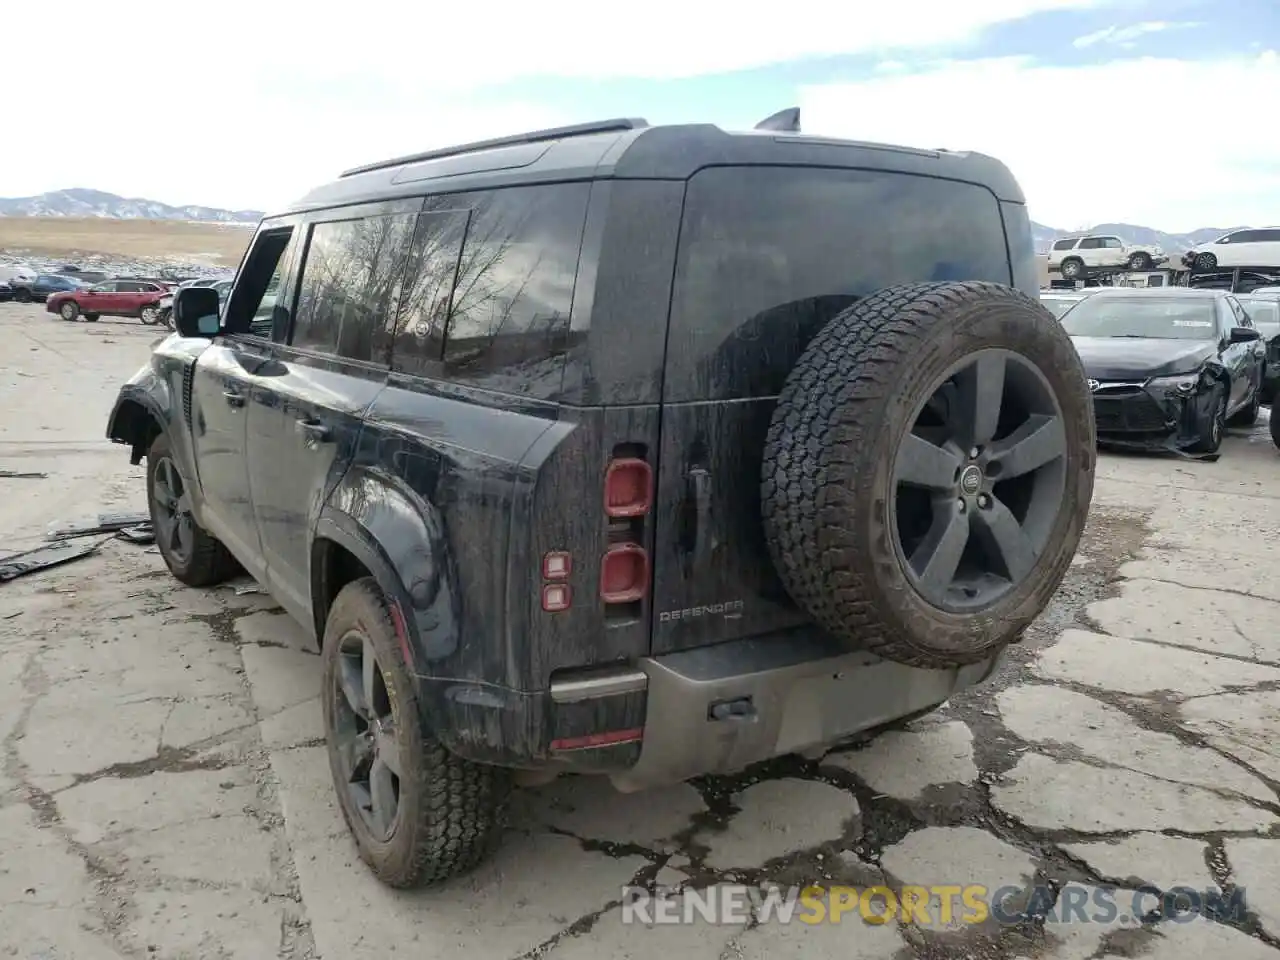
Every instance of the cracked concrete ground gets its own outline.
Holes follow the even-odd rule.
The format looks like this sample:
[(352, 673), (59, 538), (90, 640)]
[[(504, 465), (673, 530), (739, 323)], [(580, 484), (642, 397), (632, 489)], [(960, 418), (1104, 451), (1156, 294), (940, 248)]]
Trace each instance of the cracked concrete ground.
[[(402, 894), (377, 885), (358, 861), (333, 799), (317, 707), (318, 657), (268, 597), (225, 589), (189, 591), (168, 578), (154, 549), (109, 541), (99, 555), (0, 586), (0, 955), (25, 958), (436, 958), (754, 958), (1029, 958), (1280, 959), (1280, 514), (1280, 458), (1262, 427), (1232, 432), (1218, 464), (1104, 455), (1088, 535), (1067, 583), (994, 680), (905, 729), (812, 762), (788, 758), (742, 774), (626, 797), (593, 780), (566, 780), (519, 794), (509, 835), (493, 862), (440, 889)], [(108, 509), (142, 509), (142, 471), (100, 436), (117, 385), (143, 362), (155, 333), (130, 321), (67, 325), (34, 308), (0, 303), (0, 469), (47, 471), (49, 480), (0, 479), (0, 527), (5, 551), (38, 544), (47, 525)], [(671, 926), (626, 924), (621, 887), (633, 883), (659, 890), (729, 890), (731, 884), (975, 884), (1058, 897), (1018, 924), (945, 922), (936, 897), (907, 921), (781, 924), (752, 917)], [(1141, 889), (1244, 890), (1247, 914), (1135, 921), (1126, 912)], [(1114, 915), (1072, 919), (1070, 904), (1114, 902)]]

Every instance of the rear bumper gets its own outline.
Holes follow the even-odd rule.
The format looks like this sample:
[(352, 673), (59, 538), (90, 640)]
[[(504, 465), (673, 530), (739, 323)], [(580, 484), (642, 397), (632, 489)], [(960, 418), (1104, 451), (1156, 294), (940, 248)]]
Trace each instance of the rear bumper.
[(930, 708), (991, 676), (1001, 660), (998, 655), (968, 667), (935, 670), (907, 667), (864, 652), (846, 653), (835, 641), (813, 630), (801, 630), (725, 643), (586, 670), (563, 671), (554, 676), (549, 691), (529, 693), (418, 676), (420, 706), (435, 736), (452, 752), (475, 761), (532, 771), (607, 775), (623, 793), (676, 782), (707, 774), (727, 774), (784, 754), (817, 752), (875, 727)]
[(940, 704), (959, 691), (984, 681), (998, 667), (999, 657), (961, 668), (938, 670), (920, 669), (886, 661), (866, 653), (843, 653), (824, 637), (740, 641), (641, 660), (638, 665), (648, 678), (647, 721), (639, 759), (630, 769), (609, 775), (617, 790), (628, 792), (708, 774), (728, 774), (773, 757), (824, 749), (861, 732)]

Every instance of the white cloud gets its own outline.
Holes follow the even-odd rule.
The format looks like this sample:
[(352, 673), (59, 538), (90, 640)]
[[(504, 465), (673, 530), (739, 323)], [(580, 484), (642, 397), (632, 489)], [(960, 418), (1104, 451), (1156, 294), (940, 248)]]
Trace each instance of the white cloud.
[(970, 149), (997, 157), (1010, 167), (1025, 191), (1033, 220), (1055, 226), (1122, 220), (1176, 232), (1207, 226), (1280, 223), (1280, 126), (1251, 117), (1247, 104), (1261, 102), (1280, 87), (1280, 56), (1272, 50), (1256, 56), (1202, 61), (1136, 59), (1078, 68), (1040, 66), (1022, 57), (936, 64), (920, 74), (876, 76), (863, 82), (805, 88), (800, 99), (803, 126), (810, 132), (926, 148)]
[(1073, 42), (1073, 46), (1083, 49), (1102, 43), (1113, 44), (1128, 48), (1134, 46), (1133, 42), (1145, 35), (1195, 27), (1201, 24), (1192, 22), (1145, 21), (1122, 27), (1113, 25), (1077, 38)]
[(544, 74), (578, 79), (691, 77), (823, 55), (917, 51), (974, 40), (986, 27), (1048, 11), (1111, 6), (1122, 0), (991, 0), (967, 4), (944, 0), (906, 0), (893, 4), (833, 4), (826, 0), (793, 0), (781, 12), (749, 17), (706, 1), (650, 0), (639, 12), (619, 20), (593, 0), (560, 0), (554, 5), (502, 0), (481, 6), (364, 0), (354, 6), (312, 5), (306, 8), (263, 0), (223, 0), (212, 7), (143, 0), (104, 5), (96, 0), (62, 0), (58, 14), (71, 26), (36, 43), (8, 43), (0, 60), (0, 89), (23, 92), (10, 105), (41, 119), (7, 141), (0, 171), (0, 195), (17, 195), (70, 186), (88, 186), (175, 203), (207, 203), (229, 206), (276, 205), (352, 163), (506, 132), (586, 119), (530, 101), (482, 105), (471, 94), (487, 86)]

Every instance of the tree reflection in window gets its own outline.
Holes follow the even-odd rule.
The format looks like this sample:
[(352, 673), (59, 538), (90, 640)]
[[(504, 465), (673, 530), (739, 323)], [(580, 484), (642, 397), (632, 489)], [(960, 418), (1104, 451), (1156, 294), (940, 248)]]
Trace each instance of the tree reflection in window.
[(470, 220), (457, 271), (444, 350), (445, 373), (450, 378), (502, 391), (551, 398), (558, 392), (567, 342), (568, 326), (590, 185), (585, 183), (506, 188), (469, 197)]
[(384, 319), (392, 313), (398, 297), (405, 256), (416, 219), (413, 215), (388, 215), (352, 220), (316, 223), (312, 229), (300, 283), (297, 313), (292, 345), (355, 360), (385, 362), (389, 345)]

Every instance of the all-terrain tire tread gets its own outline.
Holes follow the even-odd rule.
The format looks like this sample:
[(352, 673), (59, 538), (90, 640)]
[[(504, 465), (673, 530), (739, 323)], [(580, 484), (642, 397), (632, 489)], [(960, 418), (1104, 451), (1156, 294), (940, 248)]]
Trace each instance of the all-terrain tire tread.
[[(1066, 416), (1082, 416), (1080, 404), (1087, 404), (1088, 442), (1093, 443), (1092, 408), (1074, 349), (1059, 325), (1037, 301), (1011, 288), (984, 282), (931, 282), (890, 287), (862, 299), (829, 322), (815, 337), (787, 379), (767, 434), (762, 467), (761, 504), (766, 537), (772, 559), (789, 594), (835, 636), (897, 662), (926, 667), (941, 667), (980, 661), (992, 655), (992, 645), (976, 638), (970, 647), (939, 651), (921, 643), (878, 603), (871, 588), (876, 560), (857, 548), (847, 532), (852, 515), (870, 510), (869, 492), (849, 490), (832, 479), (833, 468), (866, 469), (866, 463), (854, 463), (870, 449), (879, 433), (888, 429), (885, 401), (910, 373), (913, 357), (931, 330), (958, 311), (995, 299), (1037, 312), (1061, 362), (1079, 375), (1079, 395), (1061, 398)], [(1074, 554), (1083, 521), (1083, 511), (1066, 532), (1066, 545), (1043, 576), (1044, 587), (1012, 619), (985, 624), (990, 636), (1011, 637), (1021, 632), (1057, 588)], [(1092, 488), (1091, 459), (1084, 459), (1090, 474), (1082, 484), (1086, 507)]]
[[(388, 858), (371, 855), (363, 843), (357, 842), (361, 855), (383, 883), (396, 888), (411, 888), (434, 884), (468, 872), (492, 855), (504, 829), (511, 790), (511, 774), (503, 768), (473, 762), (452, 754), (429, 733), (422, 721), (407, 673), (399, 661), (382, 667), (396, 671), (397, 722), (417, 721), (422, 746), (415, 756), (402, 756), (403, 775), (415, 777), (421, 800), (410, 821), (399, 826), (392, 840), (398, 842), (402, 831), (411, 847), (407, 856)], [(345, 586), (335, 600), (328, 617), (331, 625), (358, 618), (363, 629), (381, 631), (384, 649), (396, 649), (395, 627), (382, 593), (373, 577), (364, 577)], [(326, 628), (325, 645), (341, 639)], [(349, 825), (353, 825), (345, 806), (340, 805)]]

